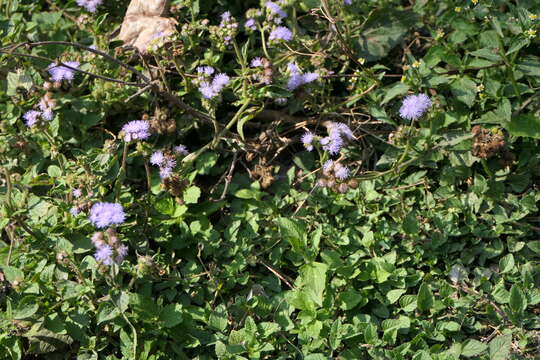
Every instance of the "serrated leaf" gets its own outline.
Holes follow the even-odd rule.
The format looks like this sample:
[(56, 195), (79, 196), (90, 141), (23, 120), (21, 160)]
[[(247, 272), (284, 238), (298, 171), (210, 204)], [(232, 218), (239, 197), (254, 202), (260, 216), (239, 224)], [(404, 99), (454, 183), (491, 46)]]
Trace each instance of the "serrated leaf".
[(476, 88), (476, 83), (469, 78), (465, 76), (454, 81), (451, 85), (451, 90), (453, 95), (460, 101), (464, 103), (469, 107), (473, 105), (475, 101), (477, 89)]
[(186, 189), (185, 188), (183, 195), (183, 199), (186, 204), (193, 204), (197, 203), (199, 198), (201, 194), (201, 190), (196, 186), (192, 186)]
[(323, 295), (326, 285), (326, 272), (328, 268), (327, 264), (314, 262), (302, 266), (300, 270), (300, 275), (297, 281), (297, 284), (308, 297), (318, 306), (322, 306), (323, 299)]
[(506, 273), (511, 271), (514, 267), (515, 263), (513, 254), (508, 254), (499, 260), (499, 269), (501, 273)]
[(487, 349), (487, 345), (477, 340), (473, 339), (469, 339), (463, 343), (463, 346), (461, 351), (461, 355), (466, 357), (470, 357), (479, 355)]
[(519, 314), (521, 313), (526, 309), (527, 305), (527, 301), (525, 295), (519, 286), (514, 284), (511, 289), (510, 292), (509, 305), (511, 309), (515, 314)]
[(210, 314), (209, 319), (209, 326), (214, 329), (219, 331), (223, 331), (227, 328), (228, 324), (228, 317), (227, 312), (225, 306), (221, 305), (220, 305)]
[(399, 300), (399, 298), (407, 291), (404, 289), (393, 289), (395, 290), (390, 290), (386, 295), (387, 298), (390, 304), (392, 304)]
[(536, 116), (532, 114), (520, 114), (520, 115), (513, 117), (511, 121), (503, 124), (511, 135), (516, 136), (529, 137), (537, 139), (540, 139), (540, 117)]
[(489, 352), (490, 360), (506, 360), (510, 353), (511, 347), (512, 335), (508, 334), (506, 335), (501, 335), (494, 338), (490, 341), (489, 346)]

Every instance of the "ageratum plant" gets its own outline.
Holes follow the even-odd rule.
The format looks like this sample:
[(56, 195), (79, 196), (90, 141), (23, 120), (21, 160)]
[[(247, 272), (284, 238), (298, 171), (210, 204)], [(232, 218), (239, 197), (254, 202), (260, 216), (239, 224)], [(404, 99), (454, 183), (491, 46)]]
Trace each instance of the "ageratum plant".
[(540, 107), (539, 4), (534, 1), (377, 1), (279, 0), (268, 1), (182, 0), (58, 1), (0, 1), (0, 114), (0, 349), (6, 359), (400, 359), (532, 359), (539, 357), (540, 251), (538, 232)]

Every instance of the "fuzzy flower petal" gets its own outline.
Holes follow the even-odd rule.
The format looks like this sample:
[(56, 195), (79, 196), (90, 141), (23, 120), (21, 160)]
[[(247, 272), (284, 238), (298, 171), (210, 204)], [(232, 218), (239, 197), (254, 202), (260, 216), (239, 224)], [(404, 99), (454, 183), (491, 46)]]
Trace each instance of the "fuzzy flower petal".
[(150, 122), (143, 120), (135, 120), (129, 122), (122, 127), (122, 131), (124, 132), (124, 140), (128, 142), (134, 140), (142, 140), (150, 137)]
[(279, 40), (290, 41), (293, 39), (293, 35), (291, 31), (287, 28), (288, 27), (280, 26), (276, 28), (270, 33), (269, 40)]
[(103, 228), (115, 224), (122, 224), (125, 220), (125, 214), (122, 205), (115, 203), (102, 202), (100, 203), (95, 203), (90, 210), (90, 214), (89, 219), (92, 224), (98, 228)]
[(405, 98), (399, 111), (402, 118), (410, 120), (415, 120), (421, 117), (432, 105), (431, 99), (427, 95), (422, 93), (417, 95), (410, 95)]

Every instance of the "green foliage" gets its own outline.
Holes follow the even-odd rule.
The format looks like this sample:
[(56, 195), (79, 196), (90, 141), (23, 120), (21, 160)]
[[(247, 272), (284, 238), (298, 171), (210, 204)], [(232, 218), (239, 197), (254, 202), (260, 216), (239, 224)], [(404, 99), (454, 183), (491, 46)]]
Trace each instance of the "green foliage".
[[(539, 54), (540, 7), (537, 1), (372, 1), (286, 0), (281, 5), (288, 15), (280, 24), (293, 30), (294, 39), (287, 43), (268, 40), (276, 18), (258, 1), (172, 0), (170, 14), (179, 21), (177, 33), (142, 57), (111, 38), (122, 21), (128, 1), (104, 2), (93, 15), (70, 1), (12, 1), (0, 1), (0, 82), (0, 349), (6, 359), (345, 359), (485, 360), (530, 359), (540, 357), (540, 261), (539, 217), (540, 62)], [(93, 227), (88, 218), (89, 206), (99, 201), (122, 203), (127, 218), (112, 234), (130, 248), (124, 262), (108, 266), (94, 258)], [(317, 145), (310, 153), (299, 140), (306, 130), (326, 137), (328, 121), (345, 122), (356, 136), (334, 157)], [(232, 80), (215, 99), (201, 97), (197, 67), (211, 66)], [(423, 117), (411, 121), (401, 118), (399, 109), (405, 95), (427, 93), (434, 104)], [(157, 149), (172, 157), (172, 146), (182, 143), (190, 150), (190, 155), (175, 155), (174, 176), (162, 178), (148, 159)], [(352, 173), (345, 189), (321, 185), (325, 160), (345, 162)], [(54, 119), (29, 128), (22, 119), (23, 113), (38, 106), (47, 91), (55, 98)], [(153, 134), (148, 140), (124, 143), (120, 129), (128, 121), (145, 118), (152, 122)], [(46, 68), (54, 61), (79, 61), (81, 70), (72, 81), (45, 85), (51, 78)], [(317, 72), (319, 79), (291, 91), (287, 63), (295, 62), (304, 73)], [(238, 28), (219, 28), (220, 15), (228, 9), (239, 23)], [(253, 57), (265, 57), (272, 65), (263, 68), (249, 66)], [(256, 18), (258, 30), (244, 30), (245, 19)], [(227, 47), (224, 31), (238, 32)], [(260, 80), (271, 73), (271, 85)], [(96, 45), (97, 55), (85, 46)]]

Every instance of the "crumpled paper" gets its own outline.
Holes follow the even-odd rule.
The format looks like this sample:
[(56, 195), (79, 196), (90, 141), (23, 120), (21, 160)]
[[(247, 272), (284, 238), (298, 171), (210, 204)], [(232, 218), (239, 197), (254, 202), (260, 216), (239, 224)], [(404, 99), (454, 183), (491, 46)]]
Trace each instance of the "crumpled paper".
[(126, 12), (118, 38), (123, 41), (124, 45), (136, 47), (141, 53), (145, 54), (154, 40), (170, 35), (176, 31), (175, 26), (179, 23), (174, 19), (163, 16), (167, 10), (168, 0), (132, 0)]

